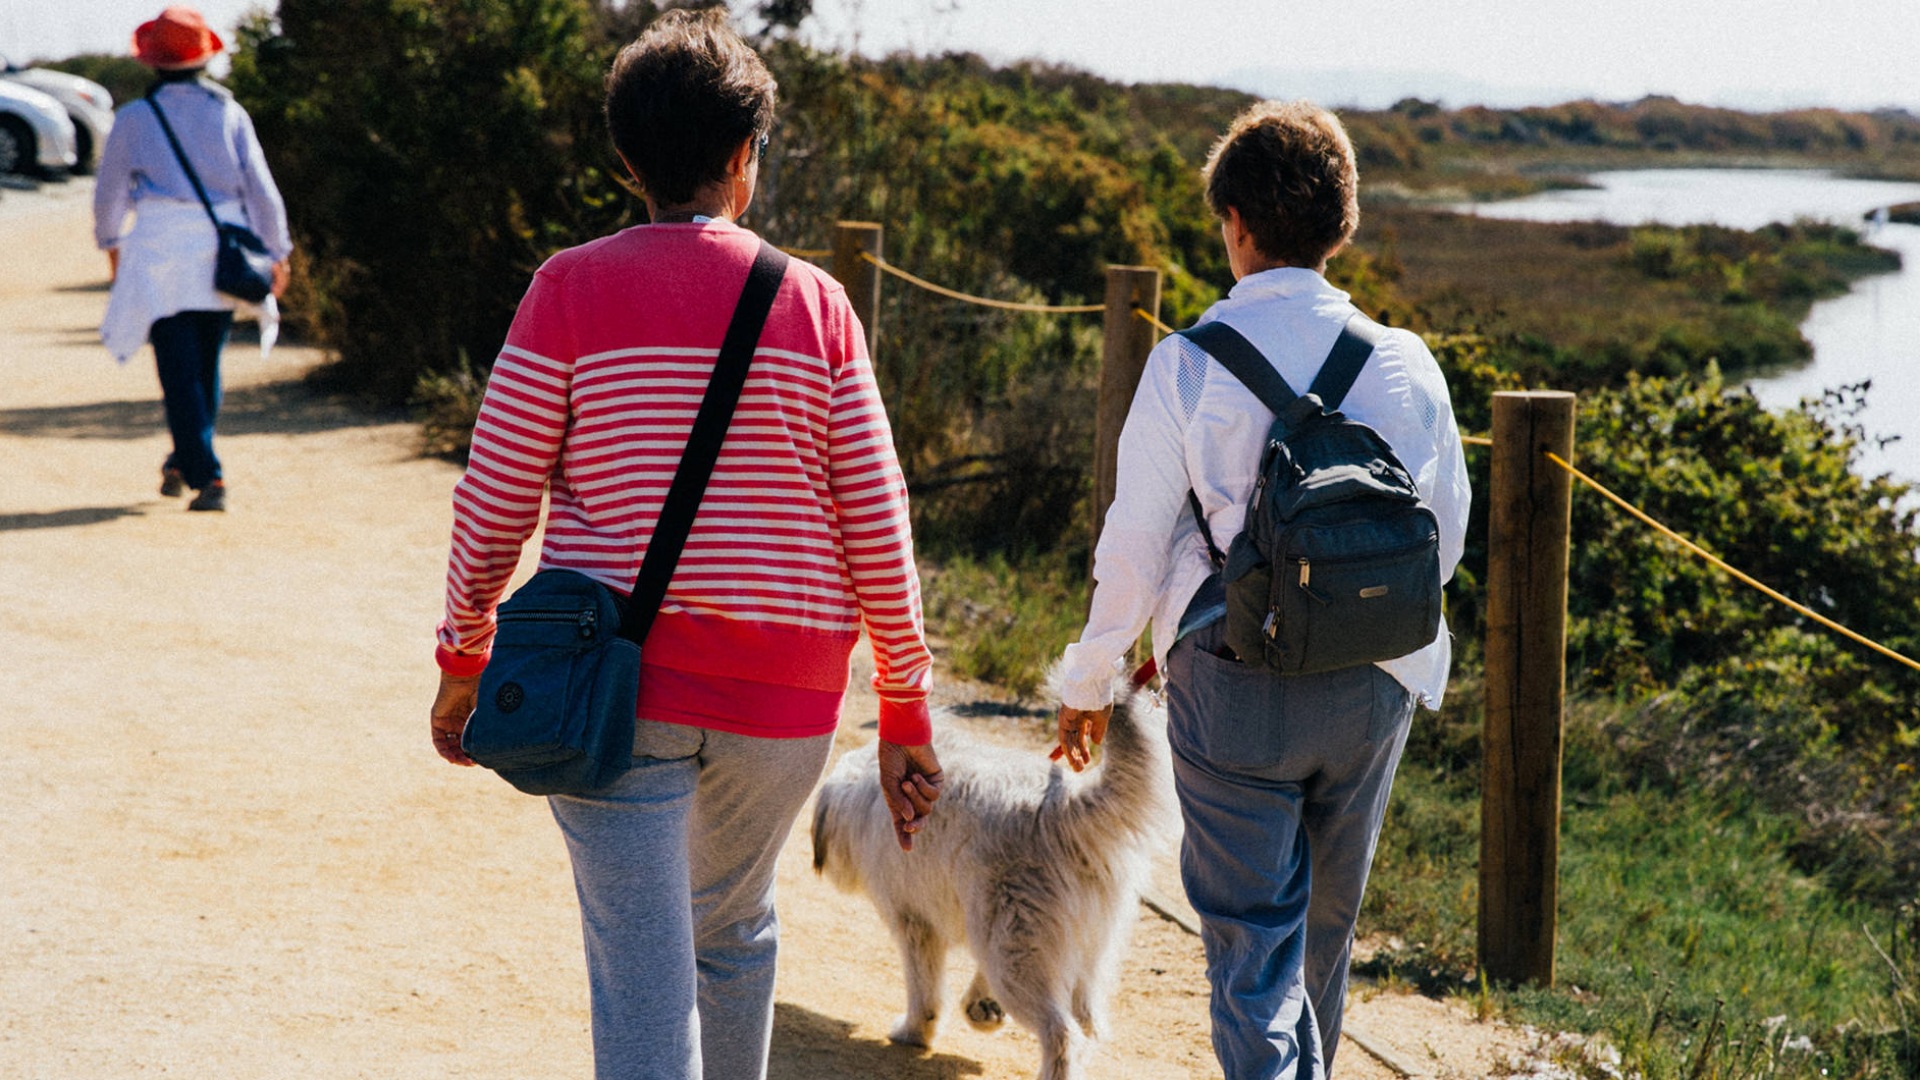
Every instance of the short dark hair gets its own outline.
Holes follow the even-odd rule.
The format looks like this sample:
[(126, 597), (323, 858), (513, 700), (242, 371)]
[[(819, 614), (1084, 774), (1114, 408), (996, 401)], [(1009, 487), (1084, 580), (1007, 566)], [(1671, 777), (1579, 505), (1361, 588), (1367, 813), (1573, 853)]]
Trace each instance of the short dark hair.
[(760, 57), (729, 27), (725, 6), (700, 10), (676, 9), (665, 12), (618, 54), (607, 77), (605, 111), (611, 139), (655, 201), (676, 205), (691, 201), (702, 187), (725, 178), (729, 156), (746, 140), (766, 136), (772, 125), (777, 84)]
[(1261, 254), (1297, 267), (1315, 268), (1355, 233), (1359, 220), (1357, 168), (1350, 140), (1338, 118), (1309, 101), (1271, 102), (1256, 103), (1238, 116), (1211, 152), (1203, 174), (1207, 201), (1212, 212), (1224, 221), (1230, 208), (1237, 210)]

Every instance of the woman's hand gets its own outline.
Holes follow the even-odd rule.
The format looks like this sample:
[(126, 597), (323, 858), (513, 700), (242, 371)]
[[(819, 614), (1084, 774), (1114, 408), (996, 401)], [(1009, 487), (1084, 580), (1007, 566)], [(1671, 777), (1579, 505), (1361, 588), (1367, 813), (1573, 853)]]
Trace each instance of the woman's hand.
[(939, 794), (944, 777), (931, 744), (905, 746), (881, 740), (878, 745), (880, 780), (883, 796), (892, 816), (898, 842), (903, 851), (912, 851), (912, 835), (923, 827)]
[(1090, 738), (1092, 745), (1102, 744), (1112, 713), (1112, 705), (1095, 710), (1079, 710), (1063, 705), (1058, 710), (1057, 721), (1059, 745), (1052, 756), (1058, 758), (1064, 755), (1066, 762), (1073, 771), (1079, 772), (1091, 762)]
[(461, 749), (461, 738), (465, 727), (476, 706), (479, 676), (453, 676), (443, 672), (431, 711), (430, 720), (434, 748), (442, 758), (456, 765), (472, 766), (476, 763)]
[(271, 293), (274, 297), (279, 298), (284, 294), (290, 279), (290, 269), (288, 260), (281, 260), (274, 263), (272, 268)]
[(117, 248), (108, 248), (106, 252), (109, 264), (109, 278), (110, 282), (117, 280), (117, 271), (119, 259), (119, 252)]

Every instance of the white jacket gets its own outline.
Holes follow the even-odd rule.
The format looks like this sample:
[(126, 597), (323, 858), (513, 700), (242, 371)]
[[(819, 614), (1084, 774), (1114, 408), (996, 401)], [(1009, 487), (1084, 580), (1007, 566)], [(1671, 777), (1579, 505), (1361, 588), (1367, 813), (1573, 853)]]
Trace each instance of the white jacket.
[[(1207, 550), (1188, 505), (1187, 491), (1193, 489), (1222, 550), (1240, 533), (1272, 414), (1234, 375), (1177, 334), (1166, 338), (1151, 352), (1119, 443), (1117, 489), (1095, 553), (1095, 591), (1082, 639), (1065, 650), (1062, 701), (1072, 708), (1093, 709), (1111, 703), (1112, 678), (1128, 650), (1151, 620), (1153, 651), (1162, 671), (1184, 609), (1211, 571)], [(1407, 468), (1438, 519), (1442, 578), (1450, 579), (1462, 553), (1470, 499), (1464, 456), (1444, 378), (1424, 342), (1410, 331), (1387, 330), (1339, 409), (1380, 432)], [(1246, 276), (1199, 321), (1225, 320), (1259, 349), (1297, 392), (1309, 386), (1354, 309), (1347, 296), (1311, 269), (1279, 268)], [(1433, 709), (1441, 704), (1451, 659), (1451, 637), (1443, 624), (1436, 641), (1417, 652), (1378, 664)]]

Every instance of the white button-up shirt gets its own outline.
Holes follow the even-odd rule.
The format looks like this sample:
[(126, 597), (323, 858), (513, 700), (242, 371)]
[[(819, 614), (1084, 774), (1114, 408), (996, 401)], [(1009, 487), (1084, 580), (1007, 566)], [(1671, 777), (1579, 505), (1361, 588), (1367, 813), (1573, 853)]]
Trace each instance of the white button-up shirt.
[[(1072, 708), (1093, 709), (1111, 703), (1113, 678), (1126, 653), (1151, 620), (1153, 651), (1162, 671), (1182, 614), (1211, 570), (1207, 549), (1188, 504), (1187, 491), (1194, 491), (1222, 550), (1240, 533), (1273, 414), (1238, 379), (1182, 336), (1165, 337), (1150, 355), (1119, 441), (1117, 489), (1095, 553), (1095, 588), (1089, 618), (1079, 642), (1066, 648), (1061, 681), (1062, 701)], [(1387, 329), (1339, 409), (1376, 430), (1393, 447), (1438, 520), (1442, 577), (1449, 580), (1462, 554), (1470, 497), (1462, 446), (1443, 375), (1423, 341), (1410, 331)], [(1309, 386), (1355, 308), (1347, 296), (1312, 270), (1288, 267), (1247, 275), (1199, 321), (1222, 319), (1255, 345), (1297, 393)], [(1451, 638), (1443, 623), (1436, 641), (1417, 652), (1378, 664), (1433, 709), (1441, 704), (1451, 658)]]

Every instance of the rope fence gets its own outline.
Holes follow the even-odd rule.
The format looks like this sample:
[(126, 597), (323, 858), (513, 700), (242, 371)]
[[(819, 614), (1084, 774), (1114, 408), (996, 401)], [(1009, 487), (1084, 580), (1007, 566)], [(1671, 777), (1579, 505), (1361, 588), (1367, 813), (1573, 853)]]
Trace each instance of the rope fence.
[(829, 257), (833, 254), (832, 249), (819, 249), (783, 247), (777, 249), (790, 256), (805, 259), (813, 259)]
[(1133, 307), (1134, 314), (1157, 329), (1163, 334), (1174, 334), (1176, 330), (1142, 307)]
[(1920, 670), (1920, 663), (1868, 638), (1792, 599), (1734, 567), (1658, 521), (1551, 451), (1544, 453), (1550, 461), (1618, 506), (1630, 515), (1678, 544), (1687, 551), (1788, 608), (1853, 641), (1916, 670)]
[(1086, 314), (1103, 312), (1106, 308), (1103, 304), (1081, 305), (1049, 305), (1001, 300), (968, 294), (944, 287), (918, 277), (868, 252), (861, 251), (860, 258), (887, 273), (927, 291), (962, 302), (1004, 310), (1045, 314)]

